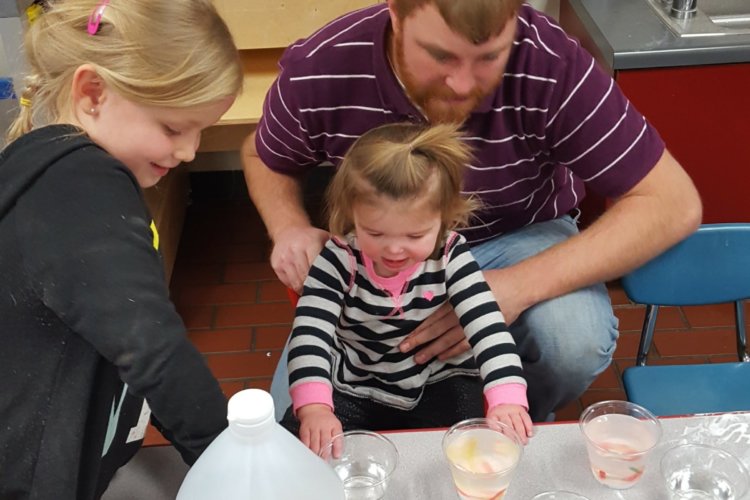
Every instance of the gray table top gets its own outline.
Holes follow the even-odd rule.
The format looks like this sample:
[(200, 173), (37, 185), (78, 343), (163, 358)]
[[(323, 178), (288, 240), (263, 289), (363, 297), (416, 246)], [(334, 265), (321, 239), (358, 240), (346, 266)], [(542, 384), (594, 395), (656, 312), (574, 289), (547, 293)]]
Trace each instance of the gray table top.
[[(595, 500), (661, 500), (667, 498), (667, 493), (660, 480), (658, 462), (665, 451), (675, 445), (687, 442), (711, 444), (735, 453), (750, 468), (750, 413), (739, 413), (662, 419), (663, 435), (660, 443), (648, 459), (646, 471), (641, 481), (629, 490), (611, 490), (599, 484), (591, 474), (582, 435), (577, 423), (546, 424), (537, 426), (536, 433), (524, 450), (521, 461), (504, 500), (528, 500), (540, 492), (559, 489), (573, 491)], [(390, 484), (385, 500), (457, 500), (447, 463), (442, 456), (441, 441), (444, 430), (386, 433), (399, 450), (400, 462)], [(173, 499), (187, 468), (172, 447), (152, 447), (141, 450), (131, 462), (119, 472), (104, 496), (103, 500)]]
[[(521, 461), (504, 500), (528, 500), (538, 493), (551, 490), (567, 490), (581, 494), (593, 500), (621, 499), (626, 500), (659, 500), (667, 498), (667, 492), (660, 480), (658, 463), (664, 452), (672, 446), (686, 442), (710, 443), (733, 452), (742, 458), (745, 464), (750, 466), (750, 413), (714, 416), (662, 419), (663, 434), (661, 442), (648, 460), (644, 477), (630, 490), (613, 490), (600, 485), (594, 478), (590, 470), (584, 441), (577, 423), (537, 425), (536, 433), (524, 450)], [(453, 500), (457, 498), (454, 492), (448, 466), (442, 456), (440, 447), (443, 431), (388, 434), (400, 452), (403, 466), (397, 470), (386, 496), (388, 500), (414, 499)]]
[(563, 0), (569, 3), (583, 23), (585, 28), (612, 70), (736, 63), (750, 62), (750, 34), (685, 38), (674, 35), (652, 10), (645, 0)]

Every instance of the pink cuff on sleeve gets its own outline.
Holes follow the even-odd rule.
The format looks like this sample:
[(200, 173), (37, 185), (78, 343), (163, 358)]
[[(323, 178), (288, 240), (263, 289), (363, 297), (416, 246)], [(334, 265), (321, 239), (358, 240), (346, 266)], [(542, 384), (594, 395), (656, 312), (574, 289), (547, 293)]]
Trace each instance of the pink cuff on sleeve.
[(327, 384), (319, 382), (310, 382), (297, 385), (290, 389), (290, 393), (292, 401), (293, 409), (295, 415), (299, 408), (306, 405), (315, 403), (329, 405), (333, 410), (332, 393), (332, 387)]
[(488, 411), (498, 405), (503, 404), (514, 404), (522, 406), (528, 411), (528, 402), (526, 394), (526, 385), (517, 383), (509, 383), (495, 386), (485, 392), (485, 396), (488, 406)]

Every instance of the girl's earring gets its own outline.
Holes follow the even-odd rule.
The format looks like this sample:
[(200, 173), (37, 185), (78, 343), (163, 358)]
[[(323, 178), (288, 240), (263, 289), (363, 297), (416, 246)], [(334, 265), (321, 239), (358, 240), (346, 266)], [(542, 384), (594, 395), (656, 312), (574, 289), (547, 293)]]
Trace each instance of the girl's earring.
[(91, 107), (93, 108), (90, 108), (90, 113), (91, 115), (95, 115), (96, 113), (97, 112), (95, 107)]

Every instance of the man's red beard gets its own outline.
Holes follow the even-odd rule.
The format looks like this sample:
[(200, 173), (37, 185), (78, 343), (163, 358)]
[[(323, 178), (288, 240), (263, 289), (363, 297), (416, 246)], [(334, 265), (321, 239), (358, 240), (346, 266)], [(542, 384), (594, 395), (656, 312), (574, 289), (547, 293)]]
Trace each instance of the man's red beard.
[[(393, 55), (395, 68), (408, 96), (425, 114), (430, 123), (463, 123), (482, 100), (500, 84), (503, 75), (498, 75), (497, 80), (489, 87), (490, 91), (484, 91), (479, 87), (474, 87), (467, 96), (459, 96), (442, 82), (437, 82), (426, 87), (421, 87), (405, 63), (403, 40), (400, 33), (393, 33)], [(461, 98), (459, 102), (454, 100)]]

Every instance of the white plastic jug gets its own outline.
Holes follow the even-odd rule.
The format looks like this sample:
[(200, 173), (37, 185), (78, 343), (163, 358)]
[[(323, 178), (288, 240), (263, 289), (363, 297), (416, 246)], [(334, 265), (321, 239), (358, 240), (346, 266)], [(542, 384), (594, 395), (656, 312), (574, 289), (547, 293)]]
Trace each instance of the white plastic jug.
[(228, 403), (228, 427), (208, 447), (188, 472), (177, 494), (177, 500), (345, 500), (343, 484), (331, 467), (275, 421), (273, 399), (267, 392), (257, 389), (247, 389), (235, 394)]

